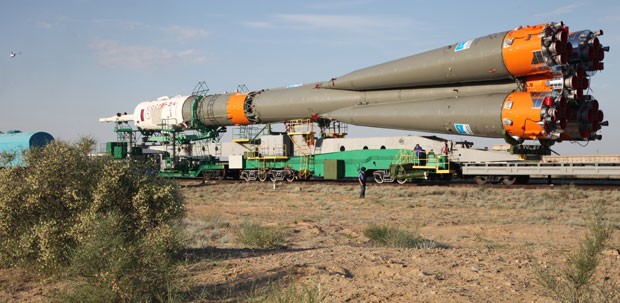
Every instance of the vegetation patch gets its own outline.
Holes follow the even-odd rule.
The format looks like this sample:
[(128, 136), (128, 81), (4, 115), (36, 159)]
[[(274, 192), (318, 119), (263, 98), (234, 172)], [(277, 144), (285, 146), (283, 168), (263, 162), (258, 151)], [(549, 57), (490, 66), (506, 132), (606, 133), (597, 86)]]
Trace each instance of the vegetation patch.
[(241, 243), (251, 248), (268, 249), (284, 248), (285, 230), (281, 227), (262, 226), (259, 224), (251, 222), (245, 222), (240, 225), (239, 235), (239, 239)]
[(22, 155), (26, 166), (5, 168), (0, 171), (0, 266), (32, 269), (52, 279), (68, 280), (72, 286), (56, 296), (60, 301), (103, 302), (123, 302), (156, 301), (172, 295), (177, 261), (176, 254), (182, 248), (178, 231), (180, 220), (184, 214), (184, 205), (174, 183), (146, 174), (146, 168), (139, 163), (131, 161), (116, 161), (108, 157), (89, 157), (93, 141), (89, 139), (83, 139), (74, 145), (56, 140), (41, 149), (34, 149)]
[(384, 246), (402, 248), (434, 249), (437, 248), (448, 248), (448, 245), (422, 238), (418, 232), (412, 232), (400, 229), (395, 227), (382, 225), (384, 226), (373, 225), (364, 230), (364, 235), (377, 245)]
[(598, 202), (592, 209), (592, 216), (589, 222), (589, 231), (581, 242), (578, 250), (568, 256), (566, 263), (563, 268), (557, 269), (551, 268), (538, 268), (535, 272), (539, 283), (551, 293), (554, 298), (560, 302), (620, 302), (620, 290), (611, 277), (605, 275), (601, 277), (596, 277), (595, 273), (601, 262), (601, 254), (612, 237), (614, 228), (605, 217), (605, 211)]
[(301, 285), (291, 284), (287, 287), (282, 287), (278, 288), (272, 287), (270, 291), (265, 295), (256, 297), (249, 300), (249, 302), (256, 303), (268, 302), (287, 303), (317, 303), (326, 301), (326, 293), (321, 287), (320, 282), (315, 284), (299, 284)]
[(230, 224), (218, 215), (210, 215), (200, 218), (184, 218), (183, 223), (185, 231), (185, 240), (186, 248), (205, 248), (210, 245), (213, 245), (217, 243), (225, 243), (229, 241), (227, 233), (230, 226)]

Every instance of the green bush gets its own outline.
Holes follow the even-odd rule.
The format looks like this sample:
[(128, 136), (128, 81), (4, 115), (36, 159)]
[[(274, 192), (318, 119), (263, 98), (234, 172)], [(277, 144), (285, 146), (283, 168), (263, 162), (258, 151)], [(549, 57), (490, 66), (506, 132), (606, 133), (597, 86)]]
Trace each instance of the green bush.
[(110, 302), (114, 301), (135, 302), (142, 302), (161, 301), (168, 296), (171, 288), (175, 284), (176, 264), (173, 255), (179, 244), (170, 242), (178, 238), (168, 226), (162, 226), (150, 230), (142, 237), (135, 237), (126, 227), (127, 219), (117, 214), (111, 213), (105, 216), (97, 216), (98, 223), (91, 229), (92, 233), (74, 251), (71, 257), (71, 264), (70, 268), (72, 276), (80, 278), (75, 288), (68, 291), (60, 296), (60, 301), (71, 302), (79, 302), (84, 298), (92, 298), (94, 302)]
[(239, 237), (240, 242), (252, 248), (269, 249), (281, 248), (283, 246), (285, 233), (283, 229), (278, 227), (265, 227), (255, 223), (243, 222), (240, 227)]
[(79, 219), (77, 215), (90, 203), (93, 189), (96, 181), (95, 177), (103, 166), (103, 162), (98, 159), (91, 160), (79, 146), (72, 146), (59, 142), (53, 142), (44, 149), (33, 150), (24, 155), (24, 162), (28, 164), (27, 168), (13, 167), (0, 170), (0, 238), (5, 246), (0, 252), (0, 261), (3, 266), (34, 264), (40, 269), (48, 269), (66, 264), (69, 251), (78, 243), (74, 230)]
[[(26, 266), (59, 276), (68, 271), (78, 283), (76, 288), (88, 293), (88, 286), (100, 296), (102, 301), (120, 301), (149, 300), (165, 292), (175, 260), (173, 255), (180, 247), (176, 227), (184, 213), (183, 202), (174, 184), (162, 179), (147, 175), (143, 166), (133, 161), (117, 161), (107, 157), (92, 157), (88, 155), (93, 145), (92, 140), (83, 139), (75, 145), (56, 140), (42, 149), (35, 149), (24, 154), (25, 167), (16, 167), (0, 170), (0, 242), (4, 245), (0, 251), (0, 264), (5, 267), (16, 266)], [(70, 298), (73, 290), (69, 290), (66, 298)], [(109, 294), (113, 300), (106, 300)]]

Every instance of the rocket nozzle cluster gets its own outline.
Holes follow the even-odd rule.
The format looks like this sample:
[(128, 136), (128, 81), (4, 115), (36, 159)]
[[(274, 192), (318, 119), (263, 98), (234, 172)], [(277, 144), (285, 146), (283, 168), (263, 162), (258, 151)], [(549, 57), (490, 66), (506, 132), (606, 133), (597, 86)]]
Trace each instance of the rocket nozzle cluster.
[(568, 40), (568, 27), (561, 22), (559, 23), (550, 23), (544, 30), (542, 39), (541, 37), (542, 45), (542, 53), (545, 57), (545, 63), (549, 66), (566, 64), (571, 53), (572, 49), (567, 46)]
[(599, 140), (603, 137), (596, 132), (601, 129), (601, 125), (604, 119), (604, 113), (599, 107), (599, 102), (590, 95), (584, 95), (584, 91), (589, 90), (590, 79), (596, 72), (604, 69), (603, 60), (605, 56), (605, 52), (609, 51), (609, 47), (602, 46), (598, 37), (604, 34), (602, 30), (594, 32), (587, 30), (582, 30), (570, 34), (568, 38), (568, 43), (569, 47), (572, 51), (569, 61), (565, 68), (567, 74), (572, 75), (576, 80), (576, 87), (570, 89), (572, 92), (569, 105), (570, 109), (566, 118), (570, 126), (561, 138), (571, 140), (577, 139), (594, 140)]
[(570, 34), (568, 38), (568, 43), (570, 44), (573, 51), (569, 59), (569, 63), (578, 64), (583, 67), (585, 71), (590, 72), (600, 71), (604, 69), (603, 61), (605, 57), (605, 52), (609, 51), (609, 46), (602, 46), (598, 37), (603, 35), (603, 31), (601, 30), (594, 32), (587, 30), (582, 30)]
[(557, 141), (568, 140), (599, 140), (602, 136), (596, 132), (601, 129), (604, 117), (603, 111), (599, 109), (599, 103), (591, 96), (583, 93), (590, 88), (590, 79), (596, 72), (604, 68), (603, 61), (605, 52), (609, 51), (609, 47), (602, 46), (598, 37), (604, 34), (602, 30), (595, 32), (584, 30), (570, 33), (567, 26), (561, 23), (548, 23), (541, 32), (541, 47), (540, 52), (544, 59), (545, 67), (523, 77), (525, 91), (532, 93), (545, 93), (545, 97), (540, 110), (539, 133), (531, 136), (533, 138)]

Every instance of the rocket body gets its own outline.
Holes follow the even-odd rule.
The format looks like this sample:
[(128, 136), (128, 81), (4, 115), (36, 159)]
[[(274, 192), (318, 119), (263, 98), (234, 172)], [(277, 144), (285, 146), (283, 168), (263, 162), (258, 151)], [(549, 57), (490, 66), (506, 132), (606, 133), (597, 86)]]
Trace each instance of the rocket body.
[(604, 116), (595, 98), (582, 94), (589, 86), (593, 72), (603, 69), (604, 52), (610, 49), (601, 45), (598, 39), (602, 32), (581, 31), (570, 33), (563, 23), (533, 25), (457, 43), (419, 54), (361, 69), (331, 80), (287, 88), (280, 88), (238, 93), (173, 97), (138, 104), (133, 114), (100, 119), (105, 122), (125, 120), (133, 120), (138, 127), (145, 130), (159, 130), (166, 127), (186, 129), (279, 122), (310, 117), (336, 120), (356, 125), (488, 137), (512, 137), (519, 141), (531, 139), (551, 141), (600, 139), (599, 130)]

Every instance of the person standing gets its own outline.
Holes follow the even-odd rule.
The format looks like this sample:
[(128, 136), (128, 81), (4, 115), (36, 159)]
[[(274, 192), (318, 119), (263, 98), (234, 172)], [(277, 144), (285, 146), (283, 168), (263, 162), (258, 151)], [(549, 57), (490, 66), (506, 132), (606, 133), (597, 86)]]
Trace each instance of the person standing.
[(415, 154), (414, 164), (419, 165), (424, 165), (426, 156), (426, 154), (423, 148), (418, 144), (416, 144), (413, 150)]
[(446, 156), (449, 154), (450, 150), (448, 146), (447, 142), (444, 142), (444, 145), (442, 149), (442, 154)]
[(423, 148), (418, 144), (417, 143), (413, 149), (413, 151), (414, 151), (417, 158), (420, 158), (421, 154), (421, 153), (423, 150)]
[(360, 172), (358, 179), (358, 181), (360, 185), (360, 194), (359, 198), (361, 199), (364, 199), (365, 197), (366, 183), (366, 169), (365, 167), (361, 167)]

